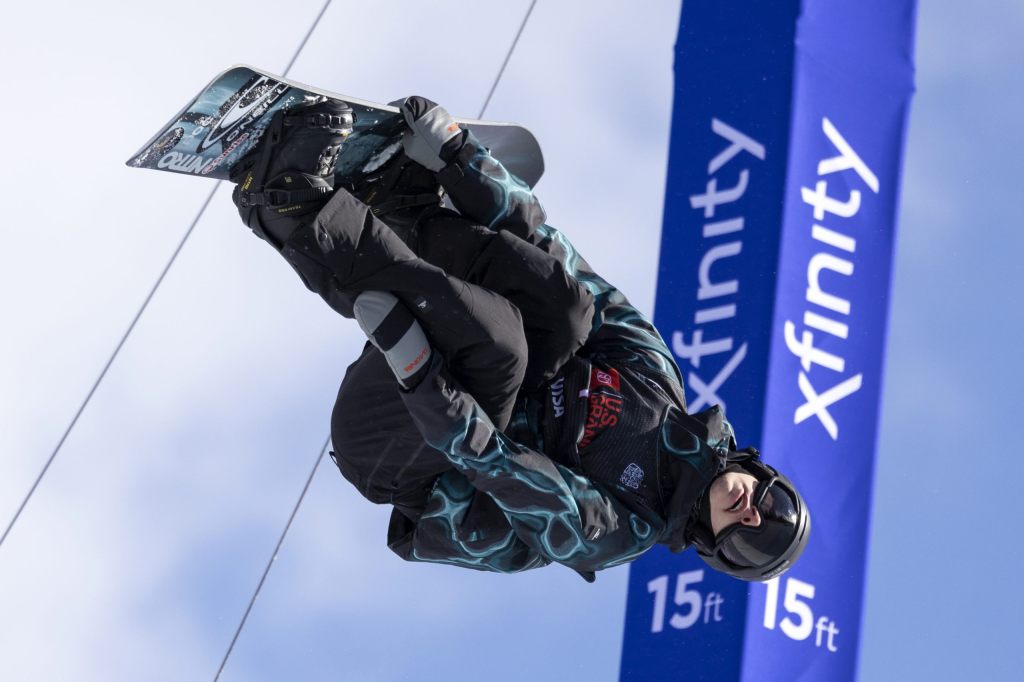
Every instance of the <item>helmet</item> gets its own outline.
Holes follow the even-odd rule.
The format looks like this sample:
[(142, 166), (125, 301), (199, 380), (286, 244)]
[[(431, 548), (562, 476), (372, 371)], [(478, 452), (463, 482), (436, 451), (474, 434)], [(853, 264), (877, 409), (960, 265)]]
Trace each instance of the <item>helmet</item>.
[(701, 502), (702, 520), (693, 526), (693, 542), (702, 560), (713, 568), (737, 578), (750, 581), (764, 581), (772, 579), (787, 570), (802, 553), (808, 542), (811, 526), (810, 515), (804, 500), (790, 480), (773, 468), (761, 462), (757, 450), (749, 448), (743, 452), (730, 452), (729, 461), (757, 479), (753, 500), (762, 520), (759, 526), (732, 524), (713, 536), (706, 512), (709, 502), (707, 490)]

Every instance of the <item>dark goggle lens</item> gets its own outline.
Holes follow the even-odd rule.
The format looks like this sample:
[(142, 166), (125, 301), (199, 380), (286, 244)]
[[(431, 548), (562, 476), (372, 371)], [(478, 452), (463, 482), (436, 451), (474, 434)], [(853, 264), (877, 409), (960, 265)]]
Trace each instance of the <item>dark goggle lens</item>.
[(774, 485), (775, 479), (761, 483), (755, 491), (754, 498), (756, 506), (762, 519), (762, 523), (756, 527), (736, 525), (721, 534), (718, 543), (718, 548), (723, 557), (736, 566), (750, 568), (766, 566), (778, 558), (789, 548), (796, 530), (798, 515), (794, 501), (784, 488)]

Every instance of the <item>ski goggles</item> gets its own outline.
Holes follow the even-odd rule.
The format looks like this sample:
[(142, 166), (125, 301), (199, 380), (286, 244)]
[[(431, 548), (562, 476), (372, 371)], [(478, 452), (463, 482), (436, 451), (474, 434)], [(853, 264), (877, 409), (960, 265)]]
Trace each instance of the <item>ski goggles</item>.
[(760, 515), (761, 523), (757, 526), (735, 524), (722, 530), (715, 539), (715, 552), (738, 568), (758, 568), (767, 566), (784, 554), (793, 542), (799, 519), (799, 513), (793, 497), (775, 475), (759, 482), (754, 492), (752, 503)]

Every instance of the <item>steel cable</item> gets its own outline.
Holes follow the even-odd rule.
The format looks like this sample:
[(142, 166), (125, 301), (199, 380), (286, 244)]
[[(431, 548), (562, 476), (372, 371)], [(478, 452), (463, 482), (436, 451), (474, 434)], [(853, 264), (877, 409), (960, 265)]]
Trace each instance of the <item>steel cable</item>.
[[(140, 307), (67, 427), (26, 495), (0, 537), (1, 547), (52, 464), (119, 353), (171, 268), (205, 212), (222, 181), (218, 180), (203, 203), (185, 234), (182, 238)], [(287, 75), (332, 1), (327, 0), (286, 67), (283, 76)]]

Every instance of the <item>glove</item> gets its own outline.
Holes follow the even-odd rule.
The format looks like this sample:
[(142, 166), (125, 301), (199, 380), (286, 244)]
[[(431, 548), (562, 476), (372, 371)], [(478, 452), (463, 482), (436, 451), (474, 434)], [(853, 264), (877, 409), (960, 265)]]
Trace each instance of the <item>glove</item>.
[(446, 110), (432, 101), (420, 96), (412, 96), (391, 103), (399, 108), (408, 126), (403, 136), (403, 144), (406, 155), (414, 161), (434, 172), (442, 170), (454, 157), (463, 142), (462, 130)]
[(420, 324), (405, 305), (390, 292), (370, 290), (362, 293), (356, 298), (353, 307), (354, 315), (360, 327), (370, 340), (382, 353), (400, 385), (407, 390), (413, 390), (426, 375), (431, 364), (431, 347)]

